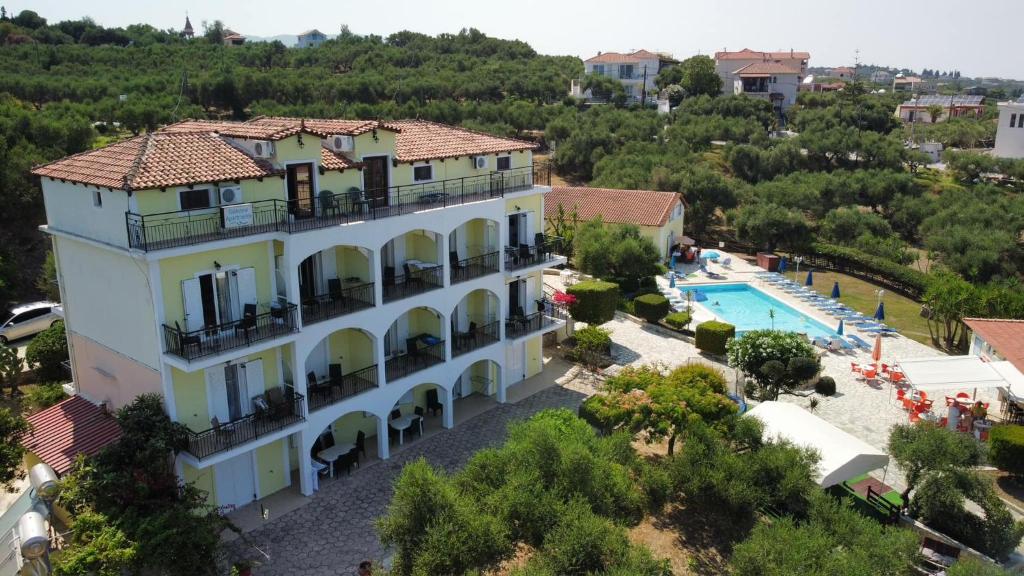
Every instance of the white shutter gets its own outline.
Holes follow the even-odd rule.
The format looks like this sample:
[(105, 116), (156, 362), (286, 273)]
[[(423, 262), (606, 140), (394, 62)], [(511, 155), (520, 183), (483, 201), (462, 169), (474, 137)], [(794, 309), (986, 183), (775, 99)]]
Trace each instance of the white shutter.
[(199, 278), (185, 279), (181, 283), (182, 288), (185, 323), (184, 329), (189, 332), (202, 329), (204, 322), (202, 297)]
[(253, 361), (247, 362), (242, 365), (245, 376), (245, 380), (248, 396), (250, 399), (265, 392), (264, 369), (262, 358)]
[(485, 251), (488, 252), (498, 250), (498, 227), (496, 222), (488, 220), (486, 224), (485, 233)]
[(230, 421), (230, 414), (227, 399), (225, 371), (226, 367), (222, 365), (218, 365), (205, 370), (207, 391), (208, 407), (211, 418), (216, 417), (220, 423), (226, 423)]
[(531, 276), (526, 278), (522, 283), (525, 285), (523, 305), (525, 311), (527, 315), (531, 314), (537, 311), (537, 306), (535, 301), (536, 297), (535, 282), (535, 278)]
[(525, 234), (525, 238), (521, 240), (522, 243), (530, 245), (534, 245), (535, 239), (535, 218), (536, 214), (531, 211), (525, 213), (525, 226), (522, 228)]
[(245, 304), (257, 304), (257, 294), (255, 269), (251, 267), (240, 269), (236, 271), (237, 294), (237, 299), (240, 309)]

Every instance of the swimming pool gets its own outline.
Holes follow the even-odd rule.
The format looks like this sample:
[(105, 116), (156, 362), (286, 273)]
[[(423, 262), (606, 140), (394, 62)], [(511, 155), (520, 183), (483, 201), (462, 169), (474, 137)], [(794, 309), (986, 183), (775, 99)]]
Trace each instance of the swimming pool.
[[(772, 329), (804, 333), (812, 337), (820, 336), (831, 337), (836, 335), (835, 330), (791, 307), (785, 303), (748, 284), (695, 285), (680, 289), (681, 295), (685, 300), (687, 290), (698, 290), (708, 297), (706, 301), (695, 302), (694, 306), (702, 307), (722, 320), (735, 326), (738, 337), (749, 330)], [(768, 314), (774, 309), (774, 321)]]

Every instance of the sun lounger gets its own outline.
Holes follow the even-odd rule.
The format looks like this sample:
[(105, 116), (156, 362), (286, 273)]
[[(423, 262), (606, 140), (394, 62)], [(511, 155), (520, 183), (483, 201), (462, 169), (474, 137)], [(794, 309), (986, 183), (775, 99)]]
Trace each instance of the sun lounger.
[(830, 345), (830, 349), (834, 349), (834, 351), (844, 350), (853, 350), (854, 346), (850, 343), (843, 339), (839, 337), (835, 337), (830, 339), (829, 343)]
[(860, 349), (868, 351), (872, 350), (872, 346), (856, 335), (851, 334), (847, 335), (847, 339), (853, 344)]
[(812, 342), (814, 346), (827, 350), (829, 349), (829, 341), (819, 335), (818, 337), (813, 338)]

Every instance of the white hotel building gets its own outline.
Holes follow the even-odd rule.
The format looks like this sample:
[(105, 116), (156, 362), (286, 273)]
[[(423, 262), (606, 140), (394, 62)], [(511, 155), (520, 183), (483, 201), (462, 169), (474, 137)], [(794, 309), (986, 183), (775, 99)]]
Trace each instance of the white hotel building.
[[(311, 494), (319, 459), (345, 467), (358, 452), (385, 459), (424, 422), (451, 428), (461, 397), (485, 394), (503, 403), (508, 386), (543, 370), (542, 335), (565, 324), (560, 310), (544, 297), (541, 270), (563, 262), (557, 240), (543, 235), (544, 194), (550, 190), (546, 170), (532, 165), (533, 144), (428, 122), (258, 118), (244, 123), (189, 121), (35, 168), (41, 181), (58, 268), (76, 389), (81, 396), (116, 409), (143, 393), (161, 394), (170, 417), (190, 429), (188, 448), (176, 458), (180, 477), (209, 492), (212, 503), (232, 509), (298, 483), (303, 494)], [(329, 430), (336, 447), (323, 456)]]

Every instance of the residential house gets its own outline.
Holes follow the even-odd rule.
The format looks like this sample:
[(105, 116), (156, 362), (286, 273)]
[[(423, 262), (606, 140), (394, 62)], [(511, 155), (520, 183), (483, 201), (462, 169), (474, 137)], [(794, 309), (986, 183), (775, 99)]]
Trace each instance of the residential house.
[(994, 152), (996, 156), (1007, 158), (1024, 158), (1024, 97), (1014, 101), (1002, 102), (998, 104), (999, 114)]
[(679, 193), (644, 190), (628, 190), (580, 187), (554, 186), (545, 198), (545, 217), (549, 230), (553, 221), (558, 215), (560, 205), (566, 215), (574, 213), (579, 222), (589, 221), (600, 216), (605, 224), (631, 224), (638, 227), (643, 235), (651, 239), (657, 247), (663, 260), (668, 260), (673, 246), (682, 242), (685, 214), (685, 204)]
[(777, 113), (782, 113), (796, 103), (797, 94), (801, 86), (801, 76), (799, 71), (782, 64), (773, 62), (760, 62), (747, 65), (733, 72), (737, 79), (734, 85), (734, 94), (742, 94), (770, 101)]
[(810, 56), (808, 52), (785, 51), (771, 52), (756, 51), (745, 48), (739, 51), (724, 51), (716, 52), (714, 57), (716, 70), (723, 82), (723, 91), (727, 93), (735, 92), (734, 87), (740, 79), (737, 72), (741, 69), (752, 64), (767, 63), (779, 64), (791, 70), (797, 71), (797, 83), (802, 82), (807, 73)]
[(223, 44), (226, 46), (240, 46), (244, 44), (247, 37), (225, 28), (223, 38)]
[(897, 74), (893, 79), (892, 90), (896, 92), (906, 92), (917, 93), (924, 87), (924, 83), (921, 78), (914, 76), (905, 76), (902, 74)]
[[(985, 97), (972, 95), (924, 95), (905, 101), (897, 107), (896, 114), (900, 119), (906, 122), (917, 122), (930, 123), (944, 121), (951, 117), (956, 118), (960, 117), (979, 118), (983, 116), (985, 108), (983, 102)], [(942, 107), (942, 113), (935, 118), (931, 118), (931, 109), (936, 106)]]
[(984, 360), (993, 362), (1008, 361), (1020, 371), (1024, 373), (1024, 320), (976, 318), (964, 318), (964, 322), (972, 332), (972, 337), (969, 353), (980, 357)]
[[(630, 103), (638, 102), (655, 87), (654, 80), (662, 68), (677, 62), (669, 56), (641, 49), (630, 53), (619, 53), (613, 52), (599, 53), (595, 56), (584, 61), (586, 75), (602, 75), (618, 80), (624, 87), (627, 98)], [(584, 79), (574, 79), (571, 84), (570, 95), (592, 101), (594, 96), (582, 87), (585, 83)]]
[(877, 84), (889, 84), (892, 79), (892, 74), (885, 70), (877, 70), (871, 73), (870, 80), (871, 82)]
[(302, 33), (297, 36), (297, 47), (302, 48), (314, 47), (318, 46), (327, 40), (327, 36), (315, 28)]
[(830, 69), (828, 76), (833, 78), (837, 78), (843, 80), (852, 81), (854, 78), (856, 73), (854, 68), (844, 66)]
[(533, 163), (534, 144), (419, 120), (392, 122), (261, 117), (245, 122), (187, 121), (34, 168), (41, 182), (62, 294), (74, 382), (78, 396), (116, 410), (144, 392), (162, 394), (168, 415), (188, 428), (188, 447), (176, 458), (179, 475), (208, 492), (212, 503), (229, 510), (297, 483), (304, 495), (314, 491), (316, 459), (351, 458), (351, 452), (321, 453), (323, 433), (331, 432), (336, 446), (360, 446), (384, 460), (425, 420), (432, 426), (452, 428), (464, 397), (503, 403), (508, 387), (543, 370), (542, 336), (565, 325), (562, 309), (543, 298), (542, 269), (566, 261), (541, 226), (549, 180), (546, 168)]

